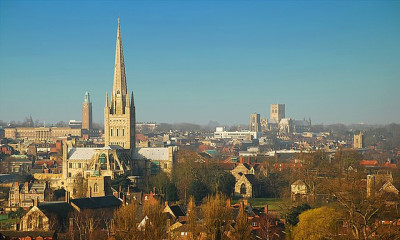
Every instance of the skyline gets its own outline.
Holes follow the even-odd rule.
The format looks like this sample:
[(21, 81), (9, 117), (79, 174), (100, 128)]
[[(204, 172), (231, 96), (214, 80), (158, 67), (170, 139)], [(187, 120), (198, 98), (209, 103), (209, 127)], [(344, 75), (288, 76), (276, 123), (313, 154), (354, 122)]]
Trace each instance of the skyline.
[(400, 29), (399, 2), (273, 2), (207, 2), (203, 1), (185, 2), (101, 2), (97, 4), (89, 2), (50, 2), (0, 1), (0, 121), (21, 120), (30, 115), (39, 120), (49, 122), (67, 121), (71, 119), (81, 120), (81, 110), (85, 92), (89, 91), (93, 105), (93, 120), (97, 123), (104, 122), (104, 106), (106, 92), (112, 90), (113, 68), (117, 19), (121, 18), (121, 33), (123, 40), (128, 88), (134, 91), (137, 116), (138, 121), (207, 123), (212, 120), (225, 124), (248, 123), (252, 112), (260, 113), (262, 117), (269, 117), (269, 105), (275, 103), (285, 103), (287, 117), (298, 119), (311, 117), (313, 123), (374, 123), (383, 124), (400, 121), (400, 96), (396, 94), (400, 86)]

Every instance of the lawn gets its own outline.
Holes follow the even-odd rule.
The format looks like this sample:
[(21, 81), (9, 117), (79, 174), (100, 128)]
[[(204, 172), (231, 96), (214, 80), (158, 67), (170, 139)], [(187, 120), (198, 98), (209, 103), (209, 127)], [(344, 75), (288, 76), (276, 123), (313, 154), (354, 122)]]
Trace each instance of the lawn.
[[(249, 198), (248, 201), (253, 207), (257, 208), (264, 207), (267, 203), (268, 205), (269, 210), (281, 210), (281, 209), (286, 207), (287, 205), (287, 203), (281, 199), (277, 198)], [(238, 203), (241, 199), (235, 199), (234, 198), (233, 203)]]

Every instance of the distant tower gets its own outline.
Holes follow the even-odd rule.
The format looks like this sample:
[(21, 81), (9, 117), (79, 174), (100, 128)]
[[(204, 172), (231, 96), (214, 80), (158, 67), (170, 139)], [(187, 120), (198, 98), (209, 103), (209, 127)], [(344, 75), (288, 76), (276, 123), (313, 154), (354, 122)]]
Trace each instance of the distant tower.
[(280, 120), (283, 118), (285, 118), (285, 104), (271, 104), (270, 107), (270, 119), (276, 120), (274, 121), (279, 124)]
[(104, 124), (105, 128), (104, 132), (105, 138), (105, 145), (118, 145), (125, 149), (131, 149), (135, 148), (135, 110), (133, 92), (130, 98), (127, 88), (124, 62), (123, 49), (121, 38), (119, 18), (118, 20), (118, 25), (116, 46), (115, 63), (113, 87), (111, 95), (111, 101), (109, 101), (108, 94), (106, 96), (105, 110), (104, 115), (105, 119)]
[(261, 121), (260, 114), (254, 113), (250, 115), (250, 123), (249, 130), (253, 132), (261, 132)]
[(90, 101), (90, 96), (88, 92), (85, 92), (85, 96), (82, 108), (82, 129), (86, 130), (89, 134), (92, 127), (92, 104)]
[(360, 134), (354, 134), (353, 141), (353, 148), (357, 149), (364, 148), (365, 146), (364, 140), (364, 136), (362, 132), (358, 133)]

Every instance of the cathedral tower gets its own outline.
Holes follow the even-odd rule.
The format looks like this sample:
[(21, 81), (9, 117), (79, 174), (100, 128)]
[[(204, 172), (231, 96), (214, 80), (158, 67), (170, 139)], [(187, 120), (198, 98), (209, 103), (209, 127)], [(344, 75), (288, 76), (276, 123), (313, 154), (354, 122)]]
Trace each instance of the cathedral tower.
[(135, 148), (135, 109), (133, 92), (130, 97), (127, 88), (125, 70), (123, 51), (120, 29), (120, 24), (118, 18), (118, 25), (116, 45), (115, 64), (114, 73), (113, 88), (110, 101), (107, 92), (106, 99), (104, 117), (104, 125), (105, 145), (118, 145), (125, 149), (131, 149)]

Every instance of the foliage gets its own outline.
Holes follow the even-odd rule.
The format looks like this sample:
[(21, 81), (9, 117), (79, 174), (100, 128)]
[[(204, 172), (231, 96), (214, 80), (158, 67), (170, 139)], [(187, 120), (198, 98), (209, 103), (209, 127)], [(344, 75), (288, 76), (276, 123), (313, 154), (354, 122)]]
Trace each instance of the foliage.
[(124, 174), (115, 178), (111, 181), (111, 185), (114, 189), (119, 190), (119, 187), (121, 187), (123, 191), (126, 191), (129, 185), (130, 185), (130, 180), (126, 177), (128, 177), (128, 174)]
[(299, 221), (299, 218), (298, 218), (301, 213), (310, 209), (312, 208), (307, 204), (306, 203), (304, 204), (291, 208), (287, 216), (287, 222), (293, 226), (297, 225)]
[(308, 210), (304, 212), (299, 215), (299, 221), (298, 225), (294, 229), (294, 240), (309, 240), (330, 239), (334, 239), (334, 236), (336, 236), (336, 226), (339, 215), (336, 210), (330, 207), (325, 206), (320, 208)]
[(54, 196), (55, 200), (58, 200), (62, 198), (65, 198), (65, 193), (66, 193), (65, 189), (61, 188), (60, 189), (56, 189), (54, 192)]
[(218, 176), (217, 186), (217, 190), (223, 194), (227, 196), (232, 196), (235, 186), (235, 177), (230, 173), (228, 173), (224, 172)]
[(174, 183), (171, 183), (167, 186), (166, 191), (166, 200), (169, 201), (177, 201), (179, 200), (178, 195), (178, 190)]
[(138, 236), (138, 231), (137, 227), (138, 221), (136, 217), (138, 209), (138, 206), (136, 202), (134, 202), (128, 205), (122, 206), (116, 210), (115, 210), (114, 214), (115, 228), (115, 236), (118, 240), (131, 239), (136, 239), (134, 238)]
[(200, 234), (199, 230), (198, 221), (198, 214), (196, 209), (196, 205), (193, 197), (191, 196), (189, 199), (189, 201), (187, 207), (187, 219), (188, 231), (190, 234), (191, 239), (197, 239)]
[(242, 203), (240, 206), (239, 212), (236, 218), (235, 230), (234, 231), (233, 235), (233, 239), (238, 240), (245, 240), (250, 239), (251, 235), (252, 227), (250, 222), (245, 212), (244, 206)]
[(222, 239), (225, 233), (229, 228), (230, 224), (233, 220), (231, 208), (227, 206), (227, 197), (222, 194), (218, 193), (213, 196), (208, 196), (203, 202), (202, 206), (201, 206), (203, 218), (203, 225), (208, 236), (208, 239)]
[(201, 182), (197, 180), (194, 180), (190, 186), (189, 190), (189, 194), (195, 198), (196, 202), (199, 202), (209, 194), (209, 191), (208, 186)]
[(161, 172), (156, 175), (150, 177), (149, 182), (149, 188), (148, 190), (155, 188), (156, 188), (157, 192), (159, 193), (166, 194), (167, 190), (167, 188), (170, 184), (170, 179), (167, 173), (163, 172)]
[(144, 204), (143, 209), (143, 217), (147, 217), (147, 219), (144, 228), (141, 229), (142, 239), (165, 239), (167, 236), (167, 222), (166, 215), (161, 211), (163, 211), (163, 207), (157, 202), (152, 202), (148, 201)]

